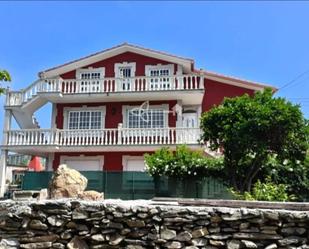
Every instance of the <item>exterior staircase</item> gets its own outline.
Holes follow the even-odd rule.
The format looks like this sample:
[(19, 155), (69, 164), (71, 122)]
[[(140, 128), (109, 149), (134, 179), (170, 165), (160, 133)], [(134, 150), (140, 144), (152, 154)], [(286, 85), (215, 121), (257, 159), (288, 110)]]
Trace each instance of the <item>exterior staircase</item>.
[(37, 120), (34, 115), (34, 112), (44, 105), (48, 102), (43, 96), (39, 96), (40, 88), (42, 85), (42, 80), (37, 80), (24, 90), (18, 91), (9, 91), (7, 95), (6, 104), (6, 108), (11, 110), (13, 115), (21, 129), (36, 129), (40, 128)]

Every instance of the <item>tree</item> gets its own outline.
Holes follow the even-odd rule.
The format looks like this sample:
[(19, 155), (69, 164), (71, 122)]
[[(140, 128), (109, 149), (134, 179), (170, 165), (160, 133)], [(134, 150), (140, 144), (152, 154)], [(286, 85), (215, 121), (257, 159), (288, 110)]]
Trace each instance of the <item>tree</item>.
[[(9, 73), (5, 70), (0, 70), (0, 82), (7, 82), (11, 81), (11, 78)], [(0, 86), (0, 94), (6, 93), (5, 92), (5, 88), (4, 88)]]
[(234, 98), (225, 98), (222, 104), (203, 114), (201, 120), (201, 127), (203, 131), (201, 141), (209, 141), (212, 149), (223, 148), (224, 160), (224, 170), (223, 175), (233, 188), (240, 193), (250, 192), (253, 184), (259, 179), (266, 178), (264, 167), (270, 158), (275, 158), (280, 164), (287, 160), (291, 162), (302, 162), (305, 158), (308, 145), (308, 136), (306, 122), (298, 105), (294, 105), (283, 98), (273, 98), (271, 89), (266, 89), (262, 92), (258, 92), (253, 96), (245, 95)]

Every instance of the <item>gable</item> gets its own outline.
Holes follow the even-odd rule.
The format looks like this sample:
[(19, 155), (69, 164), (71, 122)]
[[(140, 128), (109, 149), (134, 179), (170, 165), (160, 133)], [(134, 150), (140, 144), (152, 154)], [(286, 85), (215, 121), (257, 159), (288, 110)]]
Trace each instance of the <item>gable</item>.
[[(159, 59), (143, 55), (131, 52), (124, 52), (124, 53), (108, 58), (104, 60), (98, 61), (94, 63), (87, 65), (86, 65), (82, 68), (90, 68), (88, 67), (99, 68), (104, 67), (105, 71), (105, 77), (115, 77), (114, 68), (115, 63), (131, 62), (135, 62), (136, 64), (136, 69), (135, 76), (144, 76), (145, 74), (145, 66), (148, 65), (152, 65), (163, 64), (161, 65), (173, 64), (174, 66), (174, 70), (173, 75), (177, 70), (177, 64), (174, 63), (170, 61), (161, 60)], [(71, 71), (60, 75), (63, 79), (74, 79), (76, 76), (76, 69)]]
[(79, 68), (84, 68), (85, 66), (93, 64), (124, 53), (129, 52), (137, 54), (142, 55), (163, 61), (168, 61), (177, 64), (181, 65), (184, 69), (185, 72), (190, 72), (193, 67), (193, 60), (169, 54), (162, 52), (149, 49), (125, 43), (118, 46), (113, 47), (91, 55), (78, 59), (50, 69), (44, 70), (46, 71), (39, 72), (39, 77), (43, 79), (46, 78), (50, 78), (65, 74), (69, 72), (73, 71)]

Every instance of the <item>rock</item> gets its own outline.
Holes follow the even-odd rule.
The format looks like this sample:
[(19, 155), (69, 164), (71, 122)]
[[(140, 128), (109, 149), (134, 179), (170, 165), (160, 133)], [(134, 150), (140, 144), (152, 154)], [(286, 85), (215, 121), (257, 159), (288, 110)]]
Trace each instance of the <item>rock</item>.
[(40, 230), (47, 230), (48, 228), (48, 226), (40, 221), (41, 220), (31, 220), (29, 224), (29, 226), (31, 229)]
[(276, 244), (274, 243), (271, 244), (265, 247), (265, 249), (274, 249), (278, 248)]
[(59, 236), (55, 234), (52, 234), (48, 235), (38, 236), (22, 238), (19, 239), (21, 243), (29, 243), (46, 242), (55, 242), (59, 237)]
[(281, 246), (285, 246), (299, 243), (300, 242), (304, 239), (296, 236), (289, 236), (289, 237), (279, 240), (278, 239), (278, 244)]
[(52, 248), (57, 249), (65, 249), (65, 245), (64, 245), (60, 243), (54, 243), (53, 245), (52, 243)]
[(246, 248), (258, 248), (258, 245), (257, 247), (256, 243), (253, 242), (248, 240), (241, 240), (241, 241)]
[(96, 242), (100, 242), (105, 241), (105, 237), (101, 234), (96, 234), (91, 236), (91, 240), (95, 241)]
[(187, 231), (183, 231), (185, 232), (182, 232), (176, 236), (175, 240), (180, 241), (184, 241), (182, 242), (186, 241), (190, 241), (192, 239), (192, 235)]
[(35, 243), (22, 244), (21, 243), (20, 248), (31, 249), (40, 249), (51, 248), (52, 246), (52, 242), (37, 242)]
[(193, 233), (191, 233), (193, 238), (198, 238), (203, 237), (203, 236), (208, 234), (209, 233), (207, 228), (199, 228), (201, 229), (196, 229), (191, 232)]
[(174, 249), (178, 249), (182, 248), (182, 243), (175, 241), (171, 241), (173, 242), (167, 242), (164, 246), (164, 247)]
[(132, 219), (126, 221), (126, 222), (129, 227), (135, 227), (139, 228), (141, 227), (145, 227), (145, 222), (142, 220), (130, 220)]
[(195, 238), (197, 239), (192, 239), (192, 241), (191, 241), (194, 246), (202, 247), (207, 245), (208, 242), (207, 239), (201, 238)]
[(176, 231), (168, 229), (163, 229), (160, 234), (161, 239), (168, 240), (174, 239), (176, 236)]
[(107, 226), (108, 228), (112, 228), (122, 230), (123, 228), (123, 224), (114, 222), (109, 222)]
[(255, 233), (234, 233), (233, 236), (233, 238), (237, 239), (241, 239), (258, 240), (275, 240), (282, 239), (282, 236), (280, 235), (267, 234)]
[(121, 243), (121, 242), (124, 238), (123, 236), (116, 234), (110, 237), (110, 239), (109, 244), (115, 246)]
[(7, 249), (19, 247), (20, 244), (18, 240), (14, 238), (8, 238), (6, 239), (2, 239), (0, 243), (0, 248), (9, 248)]
[(104, 200), (104, 193), (100, 193), (96, 191), (92, 190), (88, 190), (90, 191), (84, 191), (80, 193), (78, 193), (78, 198), (83, 199), (81, 200), (93, 201), (97, 201)]
[(125, 248), (130, 249), (144, 249), (144, 247), (139, 245), (129, 245)]
[(67, 240), (72, 238), (72, 233), (68, 231), (65, 231), (60, 234), (61, 239)]
[(76, 209), (73, 210), (72, 215), (72, 219), (75, 220), (83, 220), (88, 218), (89, 216), (87, 211), (76, 208)]
[(224, 246), (225, 244), (225, 242), (224, 241), (216, 240), (211, 240), (210, 238), (209, 242), (211, 245), (221, 247), (219, 246)]
[(87, 185), (87, 178), (85, 177), (76, 170), (68, 168), (65, 164), (61, 164), (55, 172), (50, 182), (49, 183), (49, 188), (48, 188), (50, 195), (50, 197), (55, 199), (64, 198), (75, 198), (86, 189)]
[(237, 249), (241, 248), (241, 242), (238, 240), (231, 240), (227, 242), (227, 249)]
[(86, 242), (78, 237), (79, 236), (76, 236), (67, 244), (67, 248), (70, 249), (89, 249), (89, 248)]
[(47, 219), (48, 223), (53, 226), (59, 227), (63, 225), (64, 224), (64, 220), (61, 220), (63, 219), (56, 217), (58, 216), (49, 216)]

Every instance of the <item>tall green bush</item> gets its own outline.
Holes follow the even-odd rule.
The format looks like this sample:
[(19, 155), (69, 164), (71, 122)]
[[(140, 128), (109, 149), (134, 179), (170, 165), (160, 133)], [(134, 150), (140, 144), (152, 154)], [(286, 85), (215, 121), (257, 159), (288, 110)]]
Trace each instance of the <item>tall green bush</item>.
[(218, 176), (220, 175), (220, 172), (223, 168), (223, 160), (211, 158), (204, 156), (202, 151), (191, 150), (186, 145), (177, 146), (175, 152), (166, 147), (161, 148), (152, 154), (146, 154), (145, 159), (146, 169), (149, 174), (153, 176), (165, 176), (181, 178), (193, 177)]

